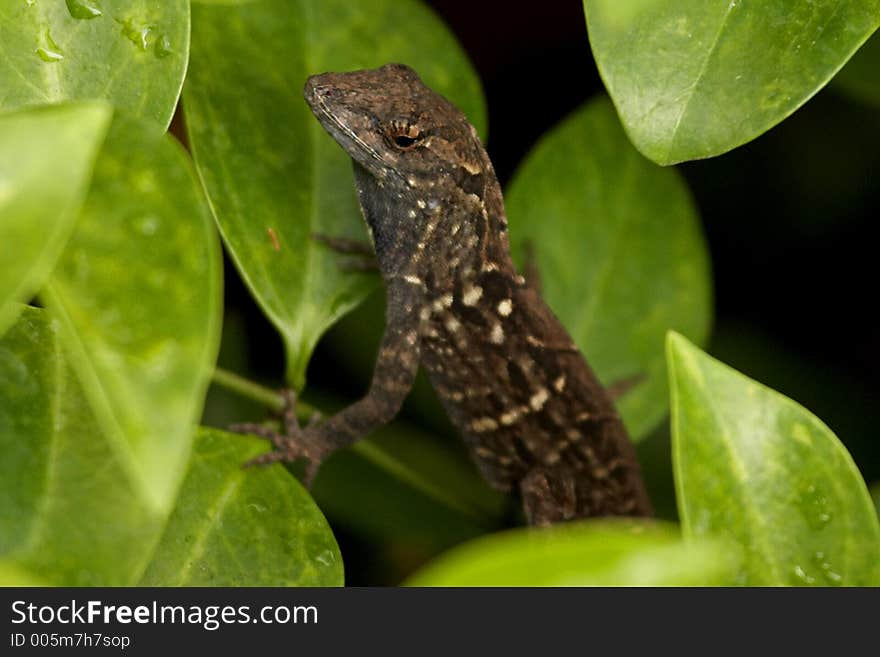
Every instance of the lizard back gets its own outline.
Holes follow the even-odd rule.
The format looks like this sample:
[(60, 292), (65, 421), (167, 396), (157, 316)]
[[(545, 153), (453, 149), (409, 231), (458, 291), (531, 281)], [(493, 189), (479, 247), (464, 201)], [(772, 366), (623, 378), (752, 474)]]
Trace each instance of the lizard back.
[[(461, 433), (484, 477), (497, 489), (516, 491), (522, 481), (538, 472), (561, 487), (555, 494), (560, 519), (595, 516), (650, 514), (650, 507), (632, 445), (611, 400), (558, 320), (532, 287), (500, 269), (481, 273), (472, 280), (454, 286), (451, 306), (434, 314), (425, 329), (421, 361), (448, 415)], [(475, 289), (482, 289), (482, 296), (474, 302)]]

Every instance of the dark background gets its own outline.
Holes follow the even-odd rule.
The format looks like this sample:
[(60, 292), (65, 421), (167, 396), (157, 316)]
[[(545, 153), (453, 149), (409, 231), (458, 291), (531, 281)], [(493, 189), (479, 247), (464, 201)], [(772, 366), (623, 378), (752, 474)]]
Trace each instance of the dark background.
[[(880, 110), (841, 94), (832, 83), (784, 122), (752, 142), (723, 156), (679, 166), (695, 198), (709, 243), (715, 283), (715, 323), (709, 351), (737, 369), (795, 399), (825, 421), (850, 450), (868, 483), (880, 480), (880, 444), (874, 424), (878, 399), (877, 376), (880, 354), (873, 314), (877, 301), (877, 216), (880, 205)], [(545, 0), (539, 3), (429, 1), (457, 37), (481, 76), (489, 110), (489, 152), (503, 186), (535, 141), (583, 102), (604, 90), (591, 55), (581, 1)], [(393, 584), (436, 550), (467, 536), (456, 532), (434, 547), (360, 534), (322, 505), (339, 539), (349, 584)], [(274, 330), (262, 318), (227, 260), (227, 305), (241, 324), (249, 347), (249, 373), (270, 384), (281, 384), (284, 354)], [(668, 430), (662, 430), (639, 447), (661, 515), (674, 516), (668, 449)], [(338, 393), (346, 365), (332, 349), (322, 344), (309, 368), (309, 386), (331, 385)], [(341, 389), (352, 399), (363, 392), (363, 373), (349, 377)]]

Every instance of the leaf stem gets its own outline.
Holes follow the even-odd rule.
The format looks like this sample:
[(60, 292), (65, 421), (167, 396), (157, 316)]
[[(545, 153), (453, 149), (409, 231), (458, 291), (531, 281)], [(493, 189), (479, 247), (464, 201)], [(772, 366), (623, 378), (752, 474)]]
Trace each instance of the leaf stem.
[(281, 411), (284, 406), (284, 400), (280, 393), (272, 389), (254, 382), (222, 368), (216, 366), (212, 379), (214, 383), (228, 390), (267, 406), (274, 411)]

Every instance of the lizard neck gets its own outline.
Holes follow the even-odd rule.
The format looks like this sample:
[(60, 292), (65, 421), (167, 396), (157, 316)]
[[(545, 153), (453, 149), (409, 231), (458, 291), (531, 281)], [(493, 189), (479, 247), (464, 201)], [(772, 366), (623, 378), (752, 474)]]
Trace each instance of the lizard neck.
[(465, 186), (451, 176), (441, 176), (425, 185), (414, 184), (404, 176), (393, 176), (381, 181), (354, 161), (354, 173), (360, 205), (371, 234), (379, 267), (385, 278), (409, 274), (425, 277), (441, 287), (456, 279), (465, 278), (487, 267), (514, 271), (510, 261), (506, 219), (500, 187), (490, 169), (485, 184)]
[(415, 250), (424, 232), (426, 222), (424, 217), (420, 212), (410, 216), (413, 203), (402, 188), (401, 182), (395, 179), (379, 180), (353, 159), (353, 166), (356, 188), (361, 209), (372, 239), (379, 267), (385, 277), (397, 275), (404, 271), (410, 254)]

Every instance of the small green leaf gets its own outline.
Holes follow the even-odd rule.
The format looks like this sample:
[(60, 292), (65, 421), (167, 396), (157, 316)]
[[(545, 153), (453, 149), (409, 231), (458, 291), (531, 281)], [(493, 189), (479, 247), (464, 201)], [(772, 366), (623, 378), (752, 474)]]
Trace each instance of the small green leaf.
[(707, 540), (684, 542), (675, 526), (607, 520), (570, 523), (544, 529), (526, 528), (488, 536), (455, 548), (412, 576), (406, 584), (413, 586), (683, 586), (723, 584), (729, 582), (737, 562), (730, 552), (717, 543)]
[(875, 33), (856, 53), (834, 79), (836, 87), (855, 97), (880, 106), (880, 34)]
[(515, 176), (506, 195), (512, 245), (520, 263), (527, 241), (533, 247), (544, 295), (606, 386), (633, 376), (644, 376), (618, 403), (633, 438), (643, 438), (666, 414), (667, 396), (663, 343), (667, 329), (674, 327), (701, 343), (707, 338), (711, 315), (711, 279), (707, 250), (692, 200), (680, 175), (675, 170), (665, 170), (644, 159), (626, 139), (606, 98), (589, 102), (545, 136), (531, 152)]
[(394, 60), (409, 63), (422, 74), (426, 82), (458, 102), (479, 127), (484, 125), (484, 111), (477, 80), (456, 42), (433, 15), (414, 0), (381, 0), (365, 4), (338, 0), (271, 0), (234, 6), (204, 5), (194, 6), (193, 59), (183, 98), (192, 150), (222, 234), (235, 263), (262, 308), (281, 333), (286, 344), (288, 381), (297, 388), (303, 387), (305, 368), (315, 343), (326, 328), (365, 297), (378, 281), (372, 277), (340, 271), (338, 255), (310, 238), (313, 232), (367, 239), (356, 200), (349, 158), (323, 131), (301, 98), (304, 81), (312, 73), (377, 66)]
[(200, 432), (186, 478), (169, 519), (157, 511), (136, 480), (131, 479), (117, 457), (117, 450), (95, 418), (78, 380), (63, 357), (55, 325), (44, 310), (24, 308), (18, 322), (0, 340), (0, 513), (0, 585), (118, 586), (140, 584), (161, 585), (342, 585), (342, 564), (334, 538), (308, 494), (282, 466), (245, 470), (241, 466), (247, 459), (265, 450), (264, 442), (206, 429)]
[(109, 107), (100, 103), (81, 103), (64, 106), (18, 112), (0, 117), (0, 244), (5, 245), (0, 271), (0, 334), (13, 322), (22, 302), (26, 302), (35, 294), (51, 271), (72, 229), (78, 209), (85, 195), (95, 158), (109, 123), (111, 112)]
[(41, 0), (32, 2), (8, 0), (0, 4), (0, 40), (3, 55), (0, 59), (0, 112), (27, 106), (57, 103), (65, 100), (106, 99), (117, 107), (150, 119), (165, 128), (170, 123), (183, 81), (189, 54), (189, 1), (115, 0), (111, 2), (95, 0)]
[(824, 86), (880, 24), (880, 0), (820, 0), (809, 2), (777, 2), (682, 0), (584, 0), (591, 45), (601, 74), (633, 143), (648, 157), (661, 164), (714, 156), (750, 141), (787, 117)]
[(679, 510), (685, 537), (715, 536), (742, 545), (744, 561), (737, 583), (749, 585), (880, 585), (880, 525), (864, 482), (846, 449), (820, 420), (791, 400), (755, 382), (710, 357), (677, 334), (671, 333), (667, 342), (672, 398), (673, 454)]
[[(142, 571), (162, 525), (163, 518), (142, 495), (142, 489), (130, 479), (113, 446), (94, 417), (79, 382), (61, 354), (56, 328), (44, 310), (25, 308), (16, 324), (0, 339), (0, 475), (0, 558), (17, 568), (37, 575), (47, 584), (66, 586), (117, 586), (134, 584)], [(15, 581), (6, 569), (0, 576), (8, 583)]]
[(43, 295), (55, 317), (61, 318), (71, 361), (108, 436), (125, 438), (114, 445), (120, 463), (158, 509), (167, 511), (184, 473), (194, 430), (218, 348), (221, 306), (220, 249), (209, 210), (187, 155), (175, 140), (146, 121), (116, 118), (111, 126), (105, 145), (96, 163), (92, 185), (75, 230)]
[(340, 586), (344, 583), (342, 561), (333, 534), (310, 496), (282, 465), (245, 469), (243, 463), (266, 450), (265, 441), (203, 428), (199, 430), (189, 468), (178, 502), (169, 520), (152, 562), (140, 583), (145, 586)]

